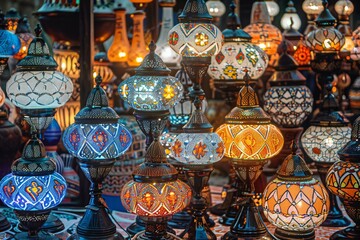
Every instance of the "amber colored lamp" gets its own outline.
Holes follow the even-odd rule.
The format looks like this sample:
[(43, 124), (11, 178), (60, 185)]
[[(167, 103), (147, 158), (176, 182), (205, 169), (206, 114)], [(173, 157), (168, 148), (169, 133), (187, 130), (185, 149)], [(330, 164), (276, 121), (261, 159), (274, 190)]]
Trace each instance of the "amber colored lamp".
[(145, 14), (144, 12), (140, 10), (141, 11), (135, 11), (133, 15), (132, 14), (133, 22), (133, 36), (128, 58), (128, 65), (131, 67), (136, 67), (140, 65), (148, 53), (146, 46), (144, 35), (144, 24)]
[(31, 34), (29, 22), (28, 22), (27, 18), (21, 18), (18, 23), (17, 26), (15, 33), (18, 37), (20, 41), (21, 45), (20, 49), (13, 57), (18, 60), (20, 60), (24, 58), (27, 54), (28, 48), (31, 42), (34, 38), (34, 35)]
[(252, 38), (252, 43), (258, 46), (263, 50), (270, 56), (271, 55), (276, 54), (278, 45), (282, 42), (282, 35), (279, 29), (273, 25), (271, 23), (270, 17), (265, 2), (257, 1), (253, 3), (251, 15), (251, 20), (250, 24), (244, 28), (244, 31), (248, 33)]
[(265, 215), (270, 222), (277, 227), (275, 231), (275, 236), (280, 239), (315, 239), (315, 235), (314, 228), (319, 226), (327, 217), (330, 203), (328, 194), (323, 184), (314, 178), (310, 170), (303, 159), (296, 154), (297, 147), (293, 143), (292, 152), (283, 162), (277, 172), (276, 178), (269, 183), (264, 191), (262, 203)]

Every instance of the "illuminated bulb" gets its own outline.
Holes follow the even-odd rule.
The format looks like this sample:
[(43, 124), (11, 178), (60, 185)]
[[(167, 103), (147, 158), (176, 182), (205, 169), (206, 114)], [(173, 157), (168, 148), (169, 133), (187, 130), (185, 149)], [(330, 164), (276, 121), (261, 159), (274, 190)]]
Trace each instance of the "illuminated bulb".
[(334, 144), (334, 142), (332, 138), (330, 137), (325, 139), (325, 143), (327, 146), (328, 147), (332, 147)]
[(119, 57), (122, 58), (126, 57), (126, 53), (124, 52), (119, 52)]
[(137, 63), (141, 63), (143, 60), (143, 58), (141, 57), (136, 57), (136, 61)]

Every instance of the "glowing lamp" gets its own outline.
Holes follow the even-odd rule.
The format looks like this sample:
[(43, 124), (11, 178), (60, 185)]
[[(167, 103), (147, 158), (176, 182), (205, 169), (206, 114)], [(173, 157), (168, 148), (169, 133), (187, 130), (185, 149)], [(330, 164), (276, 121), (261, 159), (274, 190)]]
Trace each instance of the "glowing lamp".
[(288, 3), (284, 13), (280, 21), (281, 26), (284, 30), (288, 30), (291, 28), (296, 29), (294, 30), (299, 30), (301, 26), (301, 20), (299, 16), (295, 7), (293, 1), (290, 0)]
[(278, 14), (280, 10), (279, 6), (275, 0), (265, 0), (266, 6), (269, 14), (272, 19), (277, 15), (278, 15)]
[(246, 26), (243, 30), (246, 32), (252, 37), (251, 42), (259, 47), (263, 50), (270, 56), (276, 53), (277, 49), (277, 46), (281, 43), (282, 39), (282, 34), (278, 28), (271, 24), (270, 16), (266, 6), (266, 2), (257, 1), (253, 3), (252, 8), (250, 25)]
[(136, 8), (137, 9), (145, 9), (147, 5), (148, 4), (152, 2), (154, 0), (130, 0), (134, 5)]
[(226, 11), (226, 7), (225, 7), (224, 3), (223, 3), (219, 0), (210, 0), (206, 2), (206, 5), (208, 9), (209, 14), (213, 17), (219, 17), (223, 16)]
[(340, 0), (336, 2), (335, 7), (334, 7), (337, 14), (338, 14), (339, 24), (338, 23), (337, 28), (345, 37), (345, 43), (343, 46), (341, 50), (342, 56), (343, 56), (347, 57), (353, 49), (355, 46), (355, 44), (352, 37), (352, 28), (351, 30), (349, 19), (354, 10), (354, 6), (352, 2), (348, 0)]
[(19, 39), (20, 39), (21, 45), (21, 46), (18, 52), (13, 57), (18, 60), (20, 60), (24, 58), (27, 54), (28, 48), (30, 44), (34, 37), (31, 33), (30, 31), (30, 27), (27, 18), (21, 18), (18, 23), (18, 25), (15, 32)]
[(353, 13), (354, 9), (354, 7), (353, 3), (349, 0), (338, 0), (335, 4), (334, 8), (339, 17), (339, 20), (349, 20), (349, 16)]
[(112, 64), (109, 60), (106, 53), (104, 52), (98, 52), (94, 57), (93, 75), (94, 81), (94, 83), (97, 76), (98, 75), (100, 75), (103, 80), (102, 81), (102, 85), (107, 87), (108, 90), (108, 88), (116, 79), (116, 77), (111, 69)]
[(131, 15), (133, 19), (133, 36), (131, 46), (129, 52), (128, 59), (128, 63), (130, 67), (136, 67), (140, 65), (144, 59), (148, 52), (148, 51), (146, 47), (144, 36), (144, 25), (145, 14), (143, 11), (139, 10), (140, 11), (136, 11)]
[(115, 14), (116, 18), (115, 32), (113, 41), (109, 48), (107, 53), (109, 61), (114, 62), (127, 62), (130, 48), (130, 44), (128, 40), (126, 25), (126, 9), (122, 7), (119, 5), (118, 7), (114, 9)]
[(301, 40), (296, 47), (296, 49), (293, 55), (293, 57), (296, 61), (299, 66), (308, 66), (310, 65), (311, 57), (311, 51), (310, 49), (303, 40)]
[(314, 178), (311, 171), (307, 166), (305, 162), (300, 156), (296, 155), (296, 148), (294, 143), (292, 149), (292, 154), (286, 157), (276, 174), (276, 178), (269, 183), (265, 189), (263, 194), (262, 205), (264, 210), (264, 214), (270, 222), (277, 227), (275, 231), (275, 236), (280, 239), (315, 239), (315, 233), (314, 229), (324, 222), (327, 217), (330, 203), (328, 194), (323, 184)]
[(6, 12), (5, 17), (5, 18), (7, 26), (7, 30), (11, 31), (13, 34), (17, 30), (19, 19), (20, 21), (20, 16), (16, 9), (15, 8), (11, 8)]

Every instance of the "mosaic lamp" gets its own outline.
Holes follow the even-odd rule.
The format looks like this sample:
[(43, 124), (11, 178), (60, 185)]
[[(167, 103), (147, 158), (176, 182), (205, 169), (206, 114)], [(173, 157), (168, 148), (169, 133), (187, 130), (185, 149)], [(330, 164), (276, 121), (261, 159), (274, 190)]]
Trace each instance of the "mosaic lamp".
[(285, 8), (285, 12), (282, 17), (280, 21), (281, 26), (284, 30), (288, 30), (291, 28), (296, 29), (294, 30), (299, 30), (301, 26), (301, 20), (299, 16), (295, 7), (293, 1), (290, 0), (287, 4), (287, 7)]
[(336, 2), (334, 7), (336, 12), (338, 15), (339, 24), (337, 25), (337, 29), (344, 35), (345, 39), (345, 43), (341, 49), (341, 56), (349, 56), (351, 51), (355, 48), (355, 44), (352, 37), (352, 31), (349, 20), (350, 16), (353, 12), (354, 11), (354, 7), (353, 3), (349, 0), (340, 0)]
[(266, 2), (261, 1), (257, 1), (252, 4), (251, 18), (250, 25), (246, 26), (243, 30), (246, 32), (252, 37), (251, 42), (259, 47), (267, 53), (269, 57), (277, 53), (277, 46), (281, 43), (282, 39), (282, 34), (278, 28), (271, 24), (270, 16), (266, 6)]
[(360, 173), (359, 160), (360, 154), (359, 149), (360, 131), (360, 118), (357, 118), (354, 123), (350, 141), (338, 151), (340, 160), (332, 165), (327, 174), (326, 179), (326, 184), (330, 192), (341, 198), (348, 216), (352, 219), (355, 225), (336, 232), (331, 237), (331, 239), (358, 239), (360, 235), (359, 227), (360, 223), (359, 215), (360, 207), (359, 187), (360, 179)]
[(290, 152), (290, 145), (292, 141), (298, 142), (298, 140), (303, 130), (302, 125), (304, 122), (312, 112), (313, 108), (313, 96), (309, 88), (305, 84), (306, 79), (297, 69), (297, 65), (293, 57), (290, 56), (287, 52), (287, 45), (284, 40), (280, 46), (283, 51), (279, 58), (275, 67), (275, 71), (268, 81), (270, 87), (266, 92), (264, 96), (264, 109), (271, 117), (274, 122), (278, 125), (285, 139), (285, 143), (281, 152), (271, 160), (270, 167), (277, 169), (281, 162)]
[(280, 10), (279, 6), (275, 0), (265, 0), (266, 6), (269, 14), (271, 18), (272, 21), (277, 14), (278, 16), (278, 14)]
[(121, 199), (122, 203), (127, 210), (137, 215), (145, 221), (146, 227), (145, 231), (136, 234), (132, 239), (136, 240), (145, 239), (143, 240), (162, 239), (181, 239), (172, 234), (167, 232), (167, 227), (166, 222), (171, 216), (185, 208), (190, 203), (191, 197), (191, 188), (178, 179), (178, 172), (172, 165), (168, 163), (164, 148), (156, 138), (149, 147), (145, 156), (145, 162), (139, 165), (133, 172), (133, 179), (124, 186), (121, 193)]
[[(331, 91), (333, 85), (329, 84), (326, 87), (328, 92), (323, 102), (319, 112), (310, 123), (310, 127), (303, 133), (300, 140), (303, 150), (306, 156), (313, 161), (314, 161), (319, 173), (322, 182), (325, 183), (326, 174), (333, 163), (338, 161), (339, 159), (337, 152), (349, 141), (351, 133), (351, 129), (349, 126), (349, 121), (339, 112), (339, 108), (336, 100)], [(340, 209), (335, 195), (329, 192), (330, 200), (330, 207), (328, 216), (326, 220), (322, 225), (325, 226), (345, 226), (349, 225), (349, 220), (343, 216), (342, 212)]]
[(229, 231), (224, 235), (223, 239), (233, 239), (257, 237), (264, 239), (269, 239), (257, 208), (253, 199), (255, 189), (254, 182), (261, 174), (263, 165), (272, 157), (276, 156), (281, 150), (284, 143), (284, 139), (279, 129), (270, 122), (271, 118), (259, 105), (259, 100), (254, 90), (249, 84), (250, 77), (247, 73), (245, 76), (245, 84), (240, 91), (238, 96), (237, 105), (225, 118), (225, 123), (219, 127), (216, 131), (223, 140), (225, 147), (225, 157), (230, 158), (234, 169), (240, 181), (238, 184), (239, 189), (237, 194), (242, 200), (238, 209), (237, 215), (233, 221)]
[(28, 48), (30, 44), (34, 37), (31, 33), (30, 28), (29, 22), (28, 22), (27, 18), (21, 18), (18, 23), (15, 33), (18, 37), (20, 39), (21, 45), (20, 50), (13, 56), (16, 60), (20, 60), (24, 58), (27, 54)]
[(176, 4), (176, 0), (162, 0), (164, 1), (159, 1), (159, 6), (162, 7), (162, 22), (160, 34), (156, 43), (157, 47), (156, 52), (163, 61), (169, 66), (178, 66), (180, 62), (181, 56), (172, 49), (169, 45), (167, 38), (169, 31), (173, 28), (174, 24), (173, 17), (173, 8)]
[(20, 18), (20, 15), (15, 8), (11, 8), (6, 12), (5, 17), (5, 18), (7, 26), (7, 30), (12, 31), (10, 32), (15, 33), (17, 29)]
[(129, 51), (128, 60), (128, 65), (131, 67), (137, 67), (141, 64), (148, 52), (147, 48), (146, 48), (144, 32), (144, 26), (145, 12), (141, 10), (137, 10), (131, 15), (133, 19), (133, 36), (130, 49)]
[(264, 213), (269, 222), (276, 226), (275, 235), (278, 239), (315, 239), (315, 233), (314, 229), (320, 225), (327, 217), (329, 206), (329, 196), (323, 184), (313, 177), (311, 172), (306, 163), (300, 156), (296, 154), (297, 147), (294, 142), (291, 148), (292, 153), (286, 157), (277, 172), (275, 179), (268, 184), (264, 191), (262, 202)]
[(317, 28), (316, 27), (315, 21), (317, 17), (324, 9), (323, 5), (322, 4), (322, 0), (305, 0), (302, 5), (302, 8), (305, 13), (306, 13), (308, 21), (308, 24), (304, 32), (304, 35), (306, 35)]
[(14, 34), (6, 29), (7, 25), (4, 14), (0, 11), (0, 40), (1, 44), (0, 49), (0, 75), (2, 74), (4, 70), (7, 65), (8, 58), (16, 54), (20, 49), (21, 44), (19, 38)]
[(91, 183), (90, 191), (91, 199), (84, 215), (77, 226), (76, 235), (79, 237), (95, 237), (104, 239), (116, 236), (116, 227), (110, 218), (106, 210), (105, 202), (101, 196), (101, 184), (111, 170), (116, 160), (130, 147), (132, 140), (131, 134), (123, 125), (118, 122), (118, 116), (114, 110), (109, 107), (108, 100), (105, 92), (100, 86), (102, 80), (99, 75), (96, 79), (96, 85), (92, 90), (87, 99), (86, 105), (75, 117), (75, 123), (69, 126), (65, 131), (63, 135), (63, 142), (65, 147), (73, 156), (77, 158), (80, 166), (86, 176)]
[(231, 11), (227, 19), (227, 28), (223, 31), (224, 39), (224, 44), (218, 54), (212, 56), (210, 67), (209, 65), (208, 73), (214, 81), (216, 88), (222, 89), (225, 93), (234, 92), (234, 96), (240, 89), (239, 87), (244, 84), (244, 80), (243, 80), (245, 73), (244, 69), (247, 69), (252, 79), (256, 80), (264, 74), (268, 64), (268, 57), (260, 47), (251, 43), (251, 36), (243, 30), (241, 28), (240, 18), (235, 12), (236, 5), (232, 2), (230, 6)]
[(108, 58), (110, 62), (121, 63), (125, 63), (128, 61), (128, 57), (130, 49), (130, 44), (128, 38), (126, 26), (126, 9), (120, 4), (115, 8), (114, 9), (116, 21), (114, 39), (107, 52)]

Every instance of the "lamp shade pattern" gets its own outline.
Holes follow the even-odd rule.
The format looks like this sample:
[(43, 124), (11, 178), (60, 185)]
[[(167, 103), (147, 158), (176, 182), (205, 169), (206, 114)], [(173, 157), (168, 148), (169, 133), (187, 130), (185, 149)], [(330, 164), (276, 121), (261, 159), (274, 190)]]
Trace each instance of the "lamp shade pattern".
[(326, 179), (326, 183), (329, 191), (345, 200), (354, 201), (360, 201), (360, 187), (359, 189), (360, 181), (360, 169), (359, 164), (354, 162), (350, 162), (338, 161), (329, 169)]
[(318, 226), (323, 222), (324, 222), (328, 214), (329, 205), (329, 196), (324, 186), (318, 181), (314, 179), (303, 182), (286, 182), (282, 181), (278, 178), (275, 178), (265, 189), (263, 198), (264, 208), (264, 214), (271, 223), (284, 230), (297, 231), (305, 231)]
[(311, 51), (309, 47), (307, 47), (304, 41), (300, 41), (298, 45), (297, 44), (296, 49), (294, 53), (293, 58), (295, 59), (299, 66), (309, 65), (311, 60)]
[(139, 216), (150, 217), (163, 217), (170, 216), (182, 210), (190, 203), (191, 197), (191, 188), (179, 180), (175, 181), (159, 183), (143, 183), (131, 181), (126, 184), (122, 190), (121, 197), (122, 203), (126, 210)]
[(18, 37), (14, 34), (7, 30), (0, 29), (0, 56), (3, 57), (8, 57), (12, 56), (17, 53), (20, 49), (21, 45), (21, 43)]
[(171, 48), (176, 52), (185, 57), (210, 57), (216, 54), (220, 51), (223, 41), (223, 36), (221, 32), (214, 24), (206, 23), (179, 23), (170, 30), (168, 38), (168, 42)]
[(293, 86), (291, 87), (272, 87), (265, 92), (264, 99), (264, 110), (271, 115), (274, 122), (284, 127), (293, 127), (301, 125), (307, 118), (311, 114), (312, 110), (313, 97), (311, 92), (309, 88), (305, 86)]
[(7, 83), (6, 89), (9, 98), (17, 107), (25, 109), (42, 109), (57, 108), (63, 106), (71, 97), (73, 90), (73, 85), (70, 79), (60, 72), (56, 71), (22, 71), (14, 73)]
[(64, 145), (70, 153), (80, 159), (90, 159), (94, 160), (109, 159), (115, 159), (125, 152), (130, 147), (132, 140), (131, 133), (121, 124), (118, 123), (114, 124), (73, 124), (66, 129), (63, 136)]
[(223, 124), (215, 131), (219, 135), (223, 141), (225, 146), (225, 156), (230, 158), (248, 160), (266, 160), (278, 154), (280, 151), (284, 143), (284, 140), (280, 131), (276, 126), (272, 124), (260, 125), (253, 125), (227, 124)]
[(20, 49), (19, 50), (13, 57), (18, 60), (20, 60), (24, 58), (27, 54), (28, 47), (33, 39), (35, 37), (30, 33), (19, 33), (17, 35), (20, 41), (21, 45)]
[(217, 133), (180, 133), (173, 142), (173, 144), (171, 147), (171, 154), (176, 160), (185, 164), (194, 164), (198, 165), (203, 164), (211, 164), (217, 162), (221, 160), (223, 156), (225, 151), (224, 144), (222, 140)]
[(338, 127), (332, 126), (333, 127), (317, 126), (310, 126), (303, 134), (301, 137), (302, 146), (306, 153), (313, 161), (318, 162), (335, 162), (339, 160), (337, 152), (342, 147), (350, 140), (351, 132), (351, 128), (347, 126)]
[(59, 205), (65, 196), (66, 192), (66, 183), (63, 177), (57, 173), (52, 173), (51, 175), (31, 176), (21, 176), (9, 174), (2, 179), (0, 187), (0, 198), (7, 206), (16, 210), (31, 211), (37, 211), (50, 209)]
[(252, 79), (257, 79), (262, 76), (266, 69), (268, 64), (268, 57), (262, 49), (257, 46), (250, 43), (238, 42), (226, 42), (223, 46), (220, 52), (216, 55), (212, 57), (211, 65), (209, 67), (208, 72), (210, 76), (214, 79), (232, 80), (243, 79), (245, 72), (244, 70), (247, 69), (249, 74)]
[(169, 110), (173, 106), (177, 104), (180, 100), (183, 92), (183, 86), (177, 78), (170, 76), (134, 76), (127, 79), (121, 83), (118, 89), (121, 97), (125, 101), (127, 101), (132, 108), (136, 110), (147, 111), (156, 111)]
[(319, 27), (319, 28), (309, 33), (306, 38), (306, 43), (308, 47), (310, 47), (313, 51), (318, 52), (340, 51), (342, 47), (345, 43), (345, 38), (337, 29), (328, 27), (329, 28), (323, 27)]

